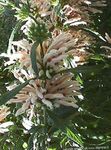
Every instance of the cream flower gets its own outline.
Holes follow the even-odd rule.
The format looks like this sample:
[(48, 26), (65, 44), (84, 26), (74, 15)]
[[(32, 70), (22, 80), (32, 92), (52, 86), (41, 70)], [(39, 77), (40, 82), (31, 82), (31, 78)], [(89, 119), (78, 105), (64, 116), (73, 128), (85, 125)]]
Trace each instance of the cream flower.
[[(82, 50), (84, 46), (87, 45), (87, 40), (86, 43), (80, 44), (78, 46), (79, 40), (79, 38), (73, 38), (73, 35), (69, 33), (61, 33), (53, 39), (48, 39), (48, 40), (43, 42), (41, 48), (41, 45), (38, 46), (36, 50), (36, 56), (37, 60), (36, 61), (39, 72), (40, 70), (39, 75), (41, 76), (45, 73), (48, 78), (52, 78), (51, 77), (52, 72), (57, 72), (65, 69), (63, 60), (67, 58), (70, 55), (74, 56), (75, 63), (79, 61), (81, 61), (81, 59), (80, 57), (86, 54), (84, 50)], [(18, 49), (14, 51), (8, 56), (7, 54), (7, 57), (9, 57), (9, 61), (5, 63), (9, 65), (10, 65), (10, 61), (13, 64), (18, 61), (19, 62), (19, 66), (15, 66), (12, 72), (17, 79), (21, 82), (25, 82), (25, 79), (30, 79), (35, 77), (34, 72), (32, 68), (31, 59), (30, 57), (31, 49), (32, 44), (28, 44), (30, 43), (26, 40), (24, 39), (20, 41), (15, 41), (12, 43), (14, 48), (16, 47)], [(80, 49), (82, 52), (79, 52)], [(45, 71), (44, 73), (44, 69), (45, 67)], [(17, 55), (16, 56), (16, 57), (13, 56)], [(77, 46), (78, 48), (76, 48)]]
[(8, 104), (13, 103), (21, 103), (23, 104), (21, 108), (17, 110), (16, 115), (16, 116), (21, 114), (25, 112), (25, 111), (31, 107), (31, 105), (34, 105), (36, 103), (37, 99), (42, 98), (43, 98), (42, 91), (42, 89), (38, 86), (40, 86), (38, 81), (36, 80), (34, 81), (32, 80), (29, 85), (28, 85), (21, 90), (16, 96), (9, 101), (8, 100)]
[[(78, 41), (78, 39), (73, 39), (73, 36), (69, 33), (62, 33), (60, 34), (52, 40), (52, 42), (49, 41), (43, 42), (42, 46), (42, 50), (40, 46), (38, 46), (36, 52), (37, 50), (37, 61), (41, 63), (40, 64), (46, 68), (46, 70), (48, 69), (50, 74), (50, 69), (51, 69), (56, 72), (57, 71), (62, 70), (60, 69), (64, 69), (63, 62), (63, 60), (67, 58), (69, 55), (73, 55), (73, 54), (75, 50), (74, 48), (76, 44)], [(44, 51), (42, 52), (43, 54), (43, 58), (41, 55), (41, 51)]]
[[(111, 47), (109, 46), (102, 46), (99, 48), (105, 49), (105, 54), (102, 54), (102, 56), (109, 58), (111, 58)], [(107, 34), (109, 33), (105, 33), (105, 34), (106, 43), (107, 41), (110, 45), (111, 43), (111, 37)]]
[(85, 24), (86, 26), (86, 22), (82, 20), (81, 16), (78, 10), (71, 7), (72, 6), (66, 5), (63, 7), (62, 14), (66, 16), (65, 17), (64, 20), (65, 18), (64, 25), (77, 26), (83, 24), (84, 25)]
[(56, 104), (54, 105), (59, 104), (67, 106), (71, 106), (76, 108), (78, 107), (76, 103), (77, 102), (74, 97), (75, 96), (81, 95), (80, 94), (79, 92), (80, 88), (80, 87), (77, 81), (72, 80), (73, 75), (69, 73), (68, 73), (61, 75), (59, 74), (54, 76), (51, 80), (47, 80), (46, 87), (46, 91), (47, 91), (45, 95), (44, 94), (45, 99), (49, 100), (55, 103)]
[(73, 75), (69, 73), (65, 73), (67, 74), (59, 75), (61, 74), (56, 75), (52, 78), (50, 80), (46, 80), (46, 83), (44, 87), (42, 87), (43, 85), (43, 83), (38, 80), (34, 80), (30, 82), (30, 85), (28, 85), (21, 90), (15, 97), (16, 98), (11, 99), (8, 103), (21, 103), (23, 104), (21, 108), (18, 111), (17, 109), (16, 115), (19, 115), (23, 113), (28, 109), (29, 109), (31, 105), (36, 105), (39, 101), (39, 103), (43, 103), (51, 109), (55, 106), (53, 105), (57, 106), (60, 105), (71, 106), (75, 108), (79, 108), (78, 107), (76, 103), (75, 96), (76, 96), (80, 95), (80, 91), (79, 93), (80, 87), (77, 81), (73, 80), (72, 79)]
[[(21, 103), (22, 107), (21, 108), (17, 110), (16, 115), (19, 115), (25, 112), (26, 112), (26, 110), (30, 109), (32, 105), (36, 105), (39, 101), (39, 103), (43, 103), (51, 109), (55, 106), (63, 105), (67, 106), (71, 106), (76, 108), (78, 107), (76, 103), (75, 97), (81, 94), (79, 92), (80, 87), (77, 81), (73, 80), (72, 81), (73, 75), (69, 73), (58, 74), (56, 75), (49, 75), (53, 72), (59, 72), (62, 68), (63, 70), (65, 69), (64, 62), (63, 60), (67, 58), (69, 55), (73, 55), (74, 51), (75, 51), (74, 46), (77, 44), (78, 40), (77, 38), (73, 39), (73, 36), (69, 33), (60, 33), (56, 38), (45, 41), (40, 45), (36, 48), (36, 61), (39, 72), (39, 74), (43, 75), (48, 78), (35, 80), (31, 80), (29, 84), (25, 87), (12, 99), (7, 103)], [(26, 79), (30, 79), (34, 77), (34, 72), (32, 68), (31, 60), (30, 55), (31, 50), (31, 46), (27, 41), (21, 40), (23, 41), (13, 42), (13, 46), (17, 46), (17, 51), (16, 49), (15, 53), (19, 54), (19, 57), (15, 60), (19, 62), (19, 67), (15, 67), (12, 71), (14, 75), (20, 82), (24, 83)]]
[(8, 108), (4, 106), (5, 107), (1, 107), (0, 110), (0, 133), (2, 133), (2, 134), (9, 131), (8, 127), (14, 124), (12, 123), (14, 122), (8, 121), (9, 122), (4, 122), (4, 121), (8, 114), (9, 116), (10, 113), (9, 108)]
[(9, 108), (5, 107), (1, 107), (0, 110), (0, 122), (2, 122), (6, 117), (6, 116), (10, 114)]

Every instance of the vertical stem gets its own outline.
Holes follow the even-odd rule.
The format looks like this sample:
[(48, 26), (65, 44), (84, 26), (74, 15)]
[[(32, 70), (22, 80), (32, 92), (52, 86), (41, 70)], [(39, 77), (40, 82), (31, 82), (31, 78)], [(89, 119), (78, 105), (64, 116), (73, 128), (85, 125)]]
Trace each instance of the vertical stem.
[(41, 41), (40, 43), (41, 51), (41, 56), (42, 60), (44, 56), (44, 52)]
[(47, 108), (43, 107), (43, 113), (44, 121), (43, 119), (44, 125), (44, 135), (43, 146), (43, 150), (46, 150), (47, 144), (46, 146), (47, 136), (47, 130), (46, 123), (47, 125), (46, 116), (46, 109)]

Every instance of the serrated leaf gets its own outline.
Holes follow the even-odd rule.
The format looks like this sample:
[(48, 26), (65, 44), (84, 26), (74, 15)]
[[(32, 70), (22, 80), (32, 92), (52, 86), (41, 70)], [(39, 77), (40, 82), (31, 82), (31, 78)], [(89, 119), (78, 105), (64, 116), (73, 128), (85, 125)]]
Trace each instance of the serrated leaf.
[(2, 105), (6, 103), (7, 102), (17, 94), (18, 94), (20, 90), (26, 86), (29, 82), (31, 80), (27, 80), (25, 83), (21, 84), (12, 90), (5, 93), (5, 94), (0, 97), (0, 105)]
[(32, 47), (30, 56), (32, 65), (32, 67), (36, 75), (37, 77), (38, 75), (38, 70), (36, 56), (36, 49), (38, 45), (38, 42), (35, 42)]

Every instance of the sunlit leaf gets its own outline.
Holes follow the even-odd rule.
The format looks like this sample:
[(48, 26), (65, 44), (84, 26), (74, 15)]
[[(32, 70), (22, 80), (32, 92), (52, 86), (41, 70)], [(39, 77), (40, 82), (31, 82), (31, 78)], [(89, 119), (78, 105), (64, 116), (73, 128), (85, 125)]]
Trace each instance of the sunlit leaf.
[(101, 40), (105, 42), (107, 42), (99, 33), (88, 28), (82, 28), (83, 30), (88, 32), (92, 35)]
[(75, 135), (74, 131), (72, 131), (68, 128), (66, 128), (67, 134), (66, 134), (68, 137), (69, 138), (81, 146), (83, 146), (83, 142), (80, 137), (76, 134)]
[(20, 21), (18, 21), (15, 26), (10, 36), (9, 41), (7, 52), (9, 55), (11, 53), (12, 43), (14, 39), (14, 37), (16, 33), (18, 30), (18, 28), (19, 30), (22, 22)]

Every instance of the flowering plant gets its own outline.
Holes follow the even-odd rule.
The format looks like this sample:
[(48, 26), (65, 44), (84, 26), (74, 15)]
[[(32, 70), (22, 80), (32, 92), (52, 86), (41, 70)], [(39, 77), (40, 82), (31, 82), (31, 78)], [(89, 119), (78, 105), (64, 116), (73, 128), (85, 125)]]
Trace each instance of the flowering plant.
[[(105, 1), (99, 2), (86, 0), (70, 1), (69, 4), (65, 4), (65, 2), (57, 0), (44, 1), (44, 0), (36, 1), (38, 0), (21, 0), (13, 2), (10, 0), (1, 4), (11, 8), (13, 12), (17, 22), (11, 34), (9, 41), (7, 52), (1, 53), (1, 56), (4, 60), (4, 67), (11, 75), (13, 81), (5, 84), (7, 92), (0, 97), (0, 105), (6, 105), (5, 108), (1, 108), (0, 115), (0, 122), (4, 121), (0, 125), (0, 131), (4, 136), (4, 140), (6, 133), (8, 136), (6, 142), (12, 148), (36, 150), (43, 149), (43, 150), (48, 149), (49, 150), (54, 148), (59, 149), (63, 149), (73, 147), (79, 147), (83, 148), (83, 142), (85, 138), (82, 138), (82, 130), (86, 131), (87, 126), (81, 126), (80, 129), (81, 135), (79, 132), (78, 120), (87, 114), (92, 117), (96, 117), (88, 111), (89, 107), (84, 104), (87, 103), (87, 91), (84, 91), (86, 85), (82, 82), (89, 77), (87, 82), (91, 82), (94, 75), (98, 75), (98, 66), (102, 70), (103, 65), (98, 63), (98, 59), (91, 48), (95, 41), (93, 37), (88, 34), (92, 32), (86, 27), (91, 23), (90, 16), (90, 12), (97, 13), (103, 12), (97, 8), (106, 6)], [(108, 34), (106, 34), (106, 40), (101, 36), (95, 32), (92, 33), (105, 42), (111, 40)], [(104, 61), (105, 55), (99, 55), (99, 61)], [(5, 117), (9, 117), (10, 122), (4, 122)], [(16, 38), (16, 34), (18, 31), (22, 34)], [(91, 64), (96, 63), (89, 68), (90, 62)], [(108, 47), (103, 46), (100, 48), (104, 48), (108, 49)], [(14, 135), (16, 139), (14, 142)], [(72, 1), (72, 7), (70, 4)], [(21, 135), (22, 139), (19, 139)]]

